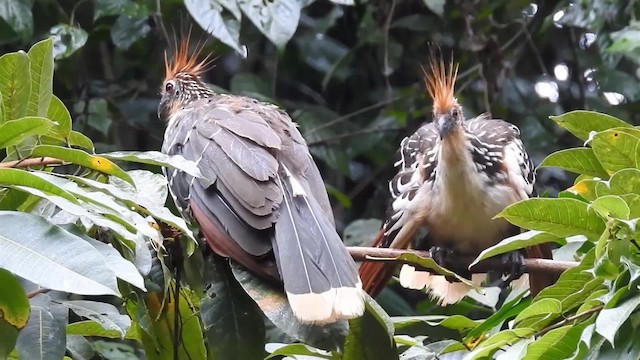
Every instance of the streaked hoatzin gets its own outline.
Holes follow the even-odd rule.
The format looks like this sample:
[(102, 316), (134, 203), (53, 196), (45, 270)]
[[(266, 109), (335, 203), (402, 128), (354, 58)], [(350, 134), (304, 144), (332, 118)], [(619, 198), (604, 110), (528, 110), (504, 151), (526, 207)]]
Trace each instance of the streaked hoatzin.
[[(429, 72), (424, 70), (426, 88), (433, 101), (433, 120), (402, 141), (398, 153), (400, 158), (395, 164), (399, 173), (388, 183), (392, 199), (385, 221), (374, 242), (373, 246), (430, 250), (434, 260), (442, 265), (455, 261), (452, 254), (476, 256), (483, 250), (510, 236), (517, 234), (521, 230), (502, 219), (491, 219), (511, 203), (530, 197), (534, 190), (534, 168), (520, 138), (520, 130), (515, 126), (502, 120), (492, 119), (487, 113), (466, 121), (461, 106), (453, 95), (458, 66), (451, 63), (447, 68), (441, 59), (432, 57)], [(445, 277), (415, 270), (413, 266), (403, 265), (399, 278), (402, 286), (417, 289), (426, 288), (427, 293), (442, 306), (460, 301), (471, 290), (465, 283), (448, 281)], [(394, 271), (394, 267), (378, 262), (363, 263), (359, 270), (364, 289), (374, 297), (380, 292)], [(519, 252), (503, 254), (503, 260), (511, 267), (508, 282), (522, 275), (523, 255)], [(527, 256), (551, 258), (551, 248), (542, 246), (527, 249)], [(532, 293), (549, 284), (553, 279), (529, 276)], [(491, 283), (501, 283), (502, 272), (496, 274), (488, 273)], [(420, 229), (428, 231), (424, 238), (416, 238)], [(484, 278), (474, 274), (474, 281)]]
[(356, 267), (335, 229), (332, 211), (322, 178), (296, 125), (286, 113), (274, 105), (260, 102), (251, 98), (214, 93), (200, 78), (208, 63), (208, 57), (201, 61), (197, 59), (201, 51), (201, 47), (190, 53), (188, 37), (177, 45), (171, 61), (165, 52), (165, 72), (158, 111), (159, 118), (167, 122), (162, 151), (167, 154), (178, 154), (196, 163), (205, 179), (195, 178), (181, 171), (165, 168), (171, 194), (178, 208), (187, 219), (196, 221), (210, 248), (219, 255), (231, 258), (263, 278), (283, 284), (291, 307), (297, 318), (303, 322), (328, 323), (360, 316), (364, 310), (363, 290)]

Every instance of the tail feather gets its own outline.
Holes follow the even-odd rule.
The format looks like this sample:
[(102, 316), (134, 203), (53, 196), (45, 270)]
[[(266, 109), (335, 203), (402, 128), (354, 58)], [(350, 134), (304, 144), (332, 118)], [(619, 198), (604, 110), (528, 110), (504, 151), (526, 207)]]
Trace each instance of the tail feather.
[(280, 268), (285, 289), (293, 311), (300, 320), (307, 322), (322, 323), (331, 322), (337, 319), (352, 318), (362, 315), (364, 311), (364, 301), (361, 282), (357, 274), (355, 263), (348, 253), (335, 229), (315, 199), (306, 195), (300, 183), (287, 172), (286, 177), (277, 176), (284, 193), (284, 198), (279, 219), (275, 226), (273, 246)]
[[(416, 271), (414, 266), (407, 265), (403, 265), (401, 269), (399, 278), (402, 286), (407, 288), (419, 290), (425, 289), (430, 298), (436, 301), (439, 306), (445, 306), (457, 303), (463, 299), (473, 288), (462, 282), (449, 282), (445, 276), (433, 274), (426, 271)], [(487, 274), (472, 274), (472, 281), (480, 285), (486, 278)]]

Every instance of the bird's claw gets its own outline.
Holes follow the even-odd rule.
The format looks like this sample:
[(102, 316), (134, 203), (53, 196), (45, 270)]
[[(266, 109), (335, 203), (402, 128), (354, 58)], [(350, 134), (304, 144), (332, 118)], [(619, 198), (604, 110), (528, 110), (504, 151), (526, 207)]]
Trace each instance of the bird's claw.
[(429, 251), (431, 257), (438, 265), (446, 268), (448, 264), (449, 264), (453, 254), (452, 250), (444, 247), (432, 246)]
[(503, 265), (508, 266), (509, 271), (504, 274), (508, 275), (506, 279), (502, 281), (501, 288), (506, 288), (511, 282), (520, 278), (524, 273), (524, 258), (523, 254), (519, 251), (514, 251), (503, 254), (501, 257), (501, 261)]

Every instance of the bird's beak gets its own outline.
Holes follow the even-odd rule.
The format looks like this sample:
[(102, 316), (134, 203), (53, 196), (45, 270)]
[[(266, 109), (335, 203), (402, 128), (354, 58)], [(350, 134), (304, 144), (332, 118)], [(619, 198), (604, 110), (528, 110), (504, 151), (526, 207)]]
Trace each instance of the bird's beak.
[(455, 121), (450, 115), (446, 114), (437, 115), (436, 120), (436, 127), (441, 139), (445, 139), (452, 131), (455, 127)]

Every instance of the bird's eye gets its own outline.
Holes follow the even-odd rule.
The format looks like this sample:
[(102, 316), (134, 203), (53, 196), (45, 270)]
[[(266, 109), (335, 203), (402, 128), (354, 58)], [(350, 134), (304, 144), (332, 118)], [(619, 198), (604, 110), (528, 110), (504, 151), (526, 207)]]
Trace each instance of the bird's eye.
[(165, 84), (165, 90), (167, 93), (171, 93), (173, 92), (175, 88), (175, 83), (174, 85), (173, 81), (170, 81)]

